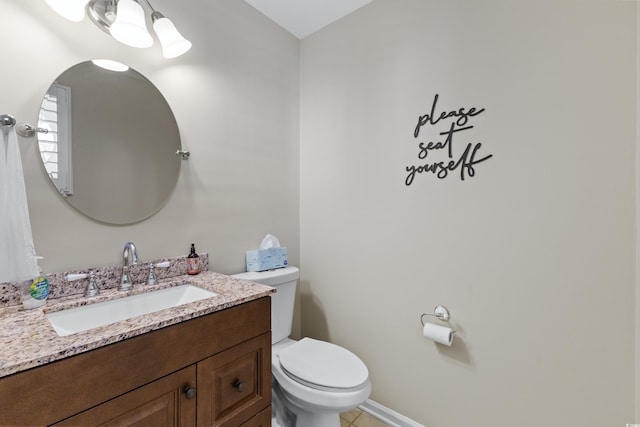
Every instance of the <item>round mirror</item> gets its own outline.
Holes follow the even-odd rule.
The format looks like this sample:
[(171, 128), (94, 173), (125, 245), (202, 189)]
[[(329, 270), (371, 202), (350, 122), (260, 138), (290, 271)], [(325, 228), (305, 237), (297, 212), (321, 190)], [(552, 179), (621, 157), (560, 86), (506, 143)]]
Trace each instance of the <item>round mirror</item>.
[(38, 127), (47, 131), (38, 130), (38, 139), (42, 162), (47, 173), (60, 194), (77, 210), (98, 221), (113, 224), (130, 224), (146, 219), (158, 211), (166, 202), (177, 182), (181, 159), (175, 154), (181, 147), (179, 132), (175, 118), (166, 100), (154, 85), (141, 74), (121, 64), (89, 61), (74, 65), (60, 75), (45, 94), (40, 110)]

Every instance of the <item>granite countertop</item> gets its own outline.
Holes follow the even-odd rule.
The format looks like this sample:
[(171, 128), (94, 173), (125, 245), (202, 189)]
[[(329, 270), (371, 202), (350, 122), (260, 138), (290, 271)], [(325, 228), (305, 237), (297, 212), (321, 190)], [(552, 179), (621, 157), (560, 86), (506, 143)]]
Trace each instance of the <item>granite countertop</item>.
[[(209, 271), (205, 271), (193, 276), (181, 276), (160, 280), (153, 286), (136, 284), (131, 292), (120, 292), (115, 289), (103, 290), (97, 298), (86, 298), (82, 296), (74, 296), (50, 300), (42, 307), (30, 310), (15, 306), (0, 309), (0, 378), (5, 376), (94, 349), (171, 325), (260, 298), (271, 294), (275, 289), (271, 287), (233, 278), (229, 276)], [(48, 313), (72, 307), (94, 303), (183, 284), (192, 284), (217, 293), (217, 296), (121, 321), (63, 337), (58, 336), (45, 316)]]

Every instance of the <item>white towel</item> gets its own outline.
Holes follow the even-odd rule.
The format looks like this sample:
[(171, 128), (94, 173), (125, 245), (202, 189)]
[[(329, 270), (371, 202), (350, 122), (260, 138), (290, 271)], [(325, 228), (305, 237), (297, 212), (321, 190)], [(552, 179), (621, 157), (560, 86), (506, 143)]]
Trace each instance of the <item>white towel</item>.
[(15, 127), (2, 127), (0, 151), (0, 283), (7, 282), (19, 282), (35, 278), (39, 275), (29, 216), (22, 164)]

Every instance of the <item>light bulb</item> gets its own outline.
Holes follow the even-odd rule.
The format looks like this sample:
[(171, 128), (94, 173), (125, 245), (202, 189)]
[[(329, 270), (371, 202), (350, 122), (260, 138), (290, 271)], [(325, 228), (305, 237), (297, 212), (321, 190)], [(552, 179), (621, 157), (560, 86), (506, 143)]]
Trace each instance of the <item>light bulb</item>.
[(117, 5), (116, 18), (114, 22), (109, 28), (110, 34), (117, 40), (131, 47), (143, 48), (150, 47), (153, 43), (153, 39), (146, 28), (144, 10), (141, 5), (133, 0), (119, 0)]

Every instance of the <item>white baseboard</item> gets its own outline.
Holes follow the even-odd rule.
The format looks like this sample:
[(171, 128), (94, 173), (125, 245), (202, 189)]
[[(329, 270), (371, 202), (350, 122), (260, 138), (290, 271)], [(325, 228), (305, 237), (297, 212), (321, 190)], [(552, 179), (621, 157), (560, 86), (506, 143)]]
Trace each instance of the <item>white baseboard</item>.
[(378, 403), (369, 399), (361, 405), (359, 408), (393, 427), (425, 427), (424, 425), (410, 419)]

